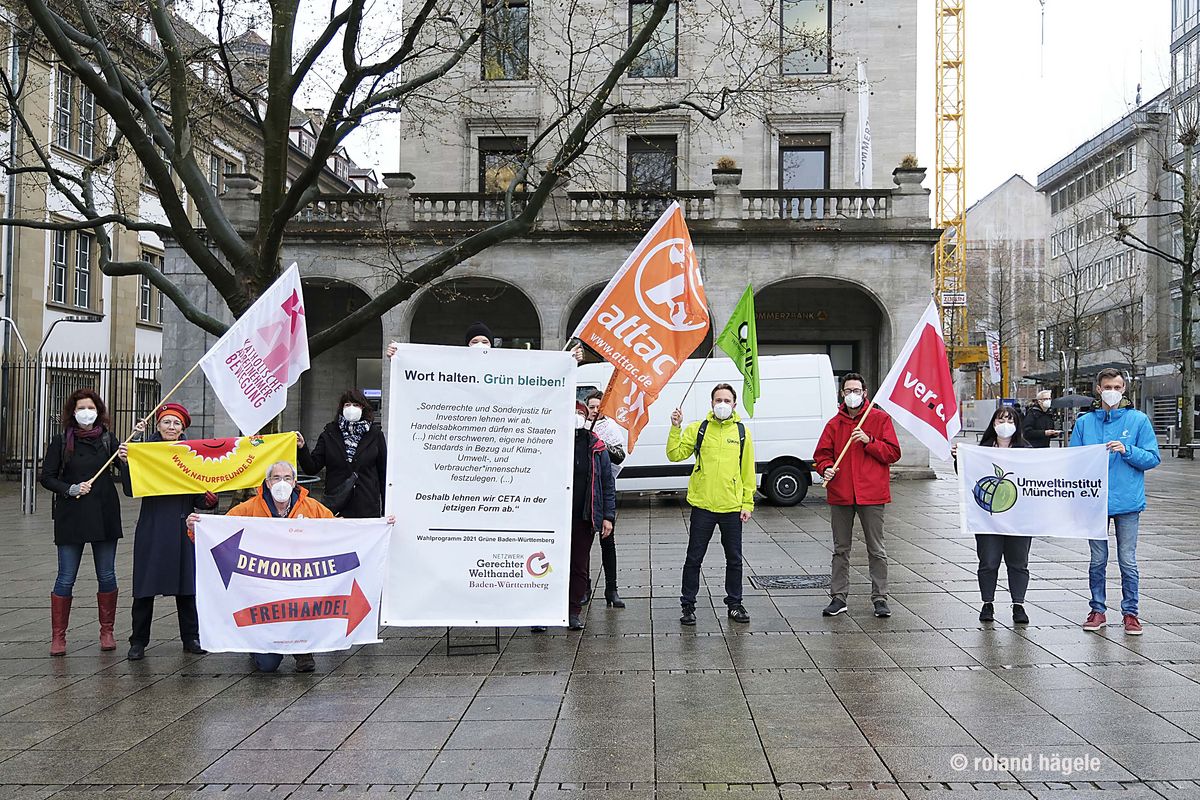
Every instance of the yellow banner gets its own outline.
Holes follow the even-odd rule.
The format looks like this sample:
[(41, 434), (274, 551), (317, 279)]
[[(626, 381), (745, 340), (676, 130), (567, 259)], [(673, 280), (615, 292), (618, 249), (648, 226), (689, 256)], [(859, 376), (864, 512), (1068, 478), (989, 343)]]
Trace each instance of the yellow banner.
[(167, 442), (131, 443), (128, 448), (128, 459), (133, 495), (140, 496), (192, 494), (250, 488), (261, 484), (268, 466), (280, 460), (296, 464), (296, 434), (291, 432), (261, 436)]

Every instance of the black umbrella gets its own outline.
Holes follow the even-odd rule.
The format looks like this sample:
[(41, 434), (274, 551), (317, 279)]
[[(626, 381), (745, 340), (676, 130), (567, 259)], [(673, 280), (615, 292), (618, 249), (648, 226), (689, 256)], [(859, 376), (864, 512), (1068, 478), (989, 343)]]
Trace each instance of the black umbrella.
[(1071, 394), (1065, 396), (1053, 399), (1051, 403), (1051, 408), (1079, 408), (1090, 407), (1095, 404), (1095, 400), (1092, 396)]

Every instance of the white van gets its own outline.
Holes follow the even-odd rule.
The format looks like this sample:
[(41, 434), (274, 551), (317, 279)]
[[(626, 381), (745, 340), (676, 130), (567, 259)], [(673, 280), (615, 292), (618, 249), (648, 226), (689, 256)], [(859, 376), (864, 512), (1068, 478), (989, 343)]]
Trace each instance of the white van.
[[(623, 464), (616, 484), (620, 491), (654, 491), (685, 490), (694, 465), (692, 459), (672, 464), (665, 455), (671, 415), (703, 363), (704, 367), (682, 407), (686, 424), (703, 418), (711, 408), (710, 393), (713, 386), (721, 382), (734, 386), (739, 395), (738, 413), (752, 437), (761, 493), (778, 505), (790, 506), (802, 502), (813, 480), (812, 457), (825, 423), (837, 413), (838, 390), (827, 355), (780, 355), (759, 357), (762, 396), (755, 402), (755, 417), (747, 417), (740, 402), (742, 376), (729, 358), (691, 359), (684, 362), (650, 409), (650, 420), (637, 441), (636, 449)], [(577, 394), (581, 400), (593, 389), (605, 390), (614, 368), (608, 362), (581, 366), (577, 371)]]

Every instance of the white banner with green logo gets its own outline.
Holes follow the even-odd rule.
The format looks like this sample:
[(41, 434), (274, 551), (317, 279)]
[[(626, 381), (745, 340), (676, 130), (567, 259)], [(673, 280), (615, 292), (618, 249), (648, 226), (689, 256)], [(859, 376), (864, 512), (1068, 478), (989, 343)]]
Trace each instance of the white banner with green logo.
[(960, 445), (956, 451), (962, 498), (962, 524), (964, 533), (1102, 539), (1107, 537), (1108, 465), (1110, 455), (1104, 445), (1065, 448), (1015, 449)]

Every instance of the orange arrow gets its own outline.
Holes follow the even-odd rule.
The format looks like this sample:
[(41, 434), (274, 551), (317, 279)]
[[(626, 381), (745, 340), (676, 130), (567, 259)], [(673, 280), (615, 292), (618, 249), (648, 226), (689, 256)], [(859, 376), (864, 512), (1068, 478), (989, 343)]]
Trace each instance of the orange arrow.
[(251, 606), (235, 612), (233, 618), (238, 627), (288, 622), (329, 619), (347, 619), (346, 635), (349, 636), (371, 611), (370, 603), (355, 579), (349, 595), (319, 596), (278, 600)]

